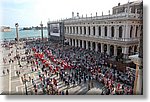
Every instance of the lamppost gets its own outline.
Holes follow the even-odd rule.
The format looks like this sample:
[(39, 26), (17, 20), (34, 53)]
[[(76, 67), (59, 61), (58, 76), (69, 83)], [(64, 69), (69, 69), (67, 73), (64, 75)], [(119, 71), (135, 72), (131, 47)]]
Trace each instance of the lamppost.
[(43, 41), (43, 27), (42, 20), (40, 25), (41, 27), (41, 31), (42, 43)]
[(17, 23), (15, 23), (16, 31), (16, 36), (17, 44), (19, 41), (18, 28), (19, 24)]
[[(17, 53), (18, 53), (17, 48), (17, 47), (19, 43), (19, 39), (18, 28), (19, 24), (17, 23), (15, 23), (16, 31), (16, 39), (14, 39), (18, 42), (16, 44), (16, 57), (18, 54)], [(18, 60), (18, 64), (20, 64), (19, 59)], [(18, 56), (18, 57), (19, 57), (20, 56)]]

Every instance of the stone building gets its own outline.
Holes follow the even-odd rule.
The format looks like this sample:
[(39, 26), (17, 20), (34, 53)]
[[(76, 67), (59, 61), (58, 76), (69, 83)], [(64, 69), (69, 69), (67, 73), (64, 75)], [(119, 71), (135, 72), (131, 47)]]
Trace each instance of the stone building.
[(121, 5), (118, 2), (118, 6), (113, 7), (112, 10), (112, 14), (110, 14), (110, 10), (108, 15), (103, 15), (103, 11), (101, 16), (98, 16), (96, 12), (96, 16), (92, 16), (92, 13), (90, 17), (85, 16), (87, 17), (80, 16), (78, 12), (76, 17), (75, 15), (74, 17), (74, 11), (72, 14), (72, 18), (66, 19), (61, 21), (64, 23), (64, 33), (65, 39), (69, 40), (69, 45), (77, 47), (79, 47), (91, 50), (99, 51), (103, 53), (105, 52), (106, 53), (111, 56), (116, 56), (122, 54), (123, 54), (126, 59), (129, 55), (131, 55), (137, 53), (138, 53), (140, 36), (140, 29), (142, 25), (142, 19), (140, 19), (140, 6), (139, 8), (140, 2), (138, 1), (134, 2), (130, 2), (126, 4)]

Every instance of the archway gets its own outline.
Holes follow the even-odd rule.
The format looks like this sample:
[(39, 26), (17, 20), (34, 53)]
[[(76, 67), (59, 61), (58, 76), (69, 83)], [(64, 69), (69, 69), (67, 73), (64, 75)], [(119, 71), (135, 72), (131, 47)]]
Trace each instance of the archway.
[(95, 50), (96, 45), (94, 41), (92, 44), (93, 51), (94, 50), (95, 52)]
[(120, 56), (122, 53), (122, 47), (120, 46), (118, 47), (117, 48), (117, 56)]
[(112, 44), (110, 47), (110, 56), (114, 56), (114, 46)]
[(134, 48), (134, 53), (138, 52), (137, 51), (137, 45), (135, 45)]
[(70, 44), (72, 47), (72, 39), (70, 39)]
[(78, 42), (78, 38), (76, 41), (77, 43), (77, 48), (79, 46)]
[(132, 53), (132, 46), (130, 46), (128, 52), (130, 56)]
[(108, 52), (107, 51), (107, 44), (104, 44), (103, 48), (104, 46), (104, 53)]
[(101, 45), (102, 44), (98, 43), (98, 51), (101, 52)]
[(89, 51), (91, 47), (90, 45), (90, 41), (88, 41), (88, 47)]
[(86, 41), (84, 41), (84, 47), (86, 50)]
[(82, 49), (82, 40), (80, 40), (80, 46)]

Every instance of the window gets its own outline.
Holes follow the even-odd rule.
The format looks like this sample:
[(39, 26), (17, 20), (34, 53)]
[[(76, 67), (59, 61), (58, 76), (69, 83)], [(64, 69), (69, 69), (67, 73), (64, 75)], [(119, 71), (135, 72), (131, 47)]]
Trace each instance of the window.
[(78, 33), (78, 27), (76, 27), (77, 35)]
[(90, 36), (90, 27), (88, 27), (88, 32)]
[(95, 37), (95, 27), (93, 27), (93, 34)]
[(105, 36), (107, 36), (107, 26), (105, 26)]
[(131, 26), (130, 31), (130, 38), (132, 38), (132, 36), (133, 26)]
[(111, 37), (114, 37), (114, 27), (112, 25), (111, 30)]
[(119, 30), (119, 38), (122, 38), (122, 27), (120, 25)]
[(101, 26), (99, 26), (99, 36), (101, 36)]
[(137, 37), (138, 30), (138, 26), (136, 26), (135, 38), (136, 37)]
[(84, 27), (84, 33), (86, 36), (86, 27)]

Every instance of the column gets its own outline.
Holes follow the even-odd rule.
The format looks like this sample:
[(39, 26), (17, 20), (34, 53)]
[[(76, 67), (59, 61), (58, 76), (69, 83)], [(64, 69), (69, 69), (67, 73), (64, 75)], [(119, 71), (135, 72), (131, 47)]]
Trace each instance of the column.
[(75, 39), (75, 47), (77, 47), (77, 39)]
[(110, 55), (110, 46), (111, 45), (107, 44), (107, 54)]
[(93, 36), (93, 26), (91, 26), (90, 29), (90, 35)]
[(90, 35), (88, 33), (88, 26), (86, 26), (86, 36)]
[(74, 39), (72, 39), (72, 46), (74, 46)]
[(75, 31), (75, 35), (77, 35), (76, 26), (74, 26)]
[(104, 26), (101, 26), (101, 36), (104, 37)]
[(88, 49), (88, 41), (86, 41), (86, 49)]
[(97, 53), (98, 49), (98, 44), (99, 43), (95, 42), (95, 50)]
[(82, 25), (82, 35), (84, 35), (84, 27)]
[(132, 32), (133, 38), (135, 38), (136, 30), (136, 26), (134, 24), (133, 30), (133, 34)]
[(101, 53), (105, 52), (104, 51), (104, 45), (105, 44), (101, 43)]
[(107, 37), (110, 38), (111, 36), (111, 29), (109, 25), (108, 24), (107, 31)]
[(78, 26), (78, 34), (80, 34), (80, 26)]
[(78, 38), (78, 45), (80, 48), (80, 40)]
[(82, 48), (84, 48), (84, 40), (82, 40)]
[(90, 41), (90, 46), (91, 48), (89, 49), (93, 50), (93, 43), (94, 42)]
[[(130, 38), (130, 29), (132, 27), (127, 24), (126, 25), (126, 31), (125, 38)], [(128, 23), (128, 22), (127, 21), (127, 23)]]
[(114, 45), (114, 56), (117, 56), (117, 47), (118, 46)]
[(71, 45), (71, 39), (69, 39), (69, 45)]
[(119, 27), (117, 26), (115, 26), (115, 38), (119, 38)]
[(99, 33), (98, 26), (95, 26), (95, 36), (98, 37), (99, 35)]
[(125, 55), (123, 56), (126, 60), (128, 56), (128, 53), (129, 47), (122, 47), (122, 53)]

